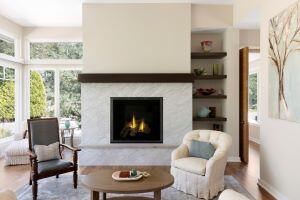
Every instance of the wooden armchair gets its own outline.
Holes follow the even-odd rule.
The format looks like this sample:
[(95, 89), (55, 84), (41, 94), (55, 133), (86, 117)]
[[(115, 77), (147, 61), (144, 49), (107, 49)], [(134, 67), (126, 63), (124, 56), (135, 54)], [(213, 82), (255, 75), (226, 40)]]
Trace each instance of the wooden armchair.
[[(55, 176), (58, 178), (59, 174), (73, 172), (73, 182), (74, 188), (77, 188), (78, 175), (77, 174), (78, 166), (77, 162), (78, 158), (77, 152), (81, 149), (74, 148), (69, 146), (65, 144), (60, 144), (59, 131), (59, 124), (57, 118), (46, 118), (42, 119), (31, 119), (27, 121), (28, 125), (29, 141), (29, 152), (31, 168), (29, 185), (32, 185), (32, 190), (33, 200), (37, 200), (38, 186), (37, 180), (45, 178)], [(59, 142), (59, 150), (61, 159), (57, 159), (39, 162), (36, 155), (34, 151), (34, 145), (48, 145), (56, 142)], [(68, 161), (62, 159), (61, 152), (61, 147), (65, 147), (73, 152), (73, 162)]]

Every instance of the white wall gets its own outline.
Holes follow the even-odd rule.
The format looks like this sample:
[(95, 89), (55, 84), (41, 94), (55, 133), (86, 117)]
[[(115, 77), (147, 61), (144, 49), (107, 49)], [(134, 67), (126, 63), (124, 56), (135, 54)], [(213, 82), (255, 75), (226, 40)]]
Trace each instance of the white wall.
[(261, 136), (261, 148), (260, 146), (261, 156), (260, 183), (267, 187), (272, 192), (276, 195), (278, 199), (283, 199), (296, 200), (300, 199), (300, 194), (299, 190), (300, 182), (300, 175), (299, 171), (300, 165), (300, 156), (299, 158), (300, 147), (299, 143), (300, 139), (300, 124), (282, 120), (274, 119), (268, 117), (268, 90), (269, 86), (268, 61), (268, 23), (270, 18), (276, 15), (291, 4), (296, 0), (266, 0), (262, 2), (262, 14), (263, 12), (261, 27), (261, 49), (262, 65), (260, 81), (261, 85), (260, 96)]
[(240, 48), (245, 47), (259, 47), (260, 45), (260, 30), (258, 29), (241, 29), (240, 32)]
[(83, 4), (83, 30), (84, 52), (84, 66), (83, 71), (86, 73), (176, 73), (190, 73), (190, 41), (191, 19), (191, 9), (190, 4), (184, 4), (179, 3), (175, 4)]
[(246, 0), (248, 1), (242, 0), (234, 0), (233, 13), (233, 23), (235, 27), (244, 28), (251, 28), (258, 29), (261, 18), (261, 9), (260, 4), (261, 0)]
[(233, 6), (231, 5), (204, 5), (194, 4), (191, 9), (192, 15), (192, 30), (205, 29), (216, 29), (225, 28), (233, 25)]
[(233, 140), (233, 144), (230, 152), (230, 156), (237, 158), (239, 157), (239, 30), (234, 28), (227, 28), (223, 35), (223, 49), (227, 52), (227, 56), (224, 59), (224, 74), (228, 75), (227, 79), (224, 80), (224, 90), (227, 94), (227, 98), (224, 102), (223, 107), (223, 114), (227, 117), (227, 121), (224, 125), (226, 132), (230, 134)]

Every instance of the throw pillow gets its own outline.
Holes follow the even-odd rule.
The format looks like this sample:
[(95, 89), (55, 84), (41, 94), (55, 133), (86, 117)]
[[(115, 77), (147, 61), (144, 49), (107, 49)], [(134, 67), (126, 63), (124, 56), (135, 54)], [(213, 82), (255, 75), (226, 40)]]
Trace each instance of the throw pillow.
[(44, 161), (56, 159), (60, 159), (59, 146), (59, 142), (57, 142), (52, 144), (46, 145), (36, 145), (34, 146), (35, 154), (37, 155), (37, 159), (39, 162)]
[(192, 157), (197, 157), (202, 158), (208, 160), (214, 155), (215, 149), (213, 145), (211, 143), (207, 142), (200, 141), (194, 140), (192, 140), (191, 145), (189, 151), (189, 156)]

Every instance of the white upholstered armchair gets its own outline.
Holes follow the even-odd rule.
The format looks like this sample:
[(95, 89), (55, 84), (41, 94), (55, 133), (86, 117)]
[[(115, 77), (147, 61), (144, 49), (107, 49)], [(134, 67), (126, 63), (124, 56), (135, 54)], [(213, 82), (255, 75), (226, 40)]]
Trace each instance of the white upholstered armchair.
[[(172, 153), (171, 172), (175, 179), (173, 187), (177, 189), (186, 193), (191, 194), (199, 198), (210, 199), (217, 195), (221, 191), (224, 189), (224, 173), (226, 165), (228, 153), (230, 147), (232, 142), (231, 136), (225, 133), (217, 131), (209, 130), (193, 130), (184, 136), (182, 144), (176, 149)], [(208, 160), (196, 157), (189, 157), (189, 151), (190, 145), (192, 140), (197, 140), (206, 142), (210, 142), (215, 148), (216, 150), (213, 156)]]

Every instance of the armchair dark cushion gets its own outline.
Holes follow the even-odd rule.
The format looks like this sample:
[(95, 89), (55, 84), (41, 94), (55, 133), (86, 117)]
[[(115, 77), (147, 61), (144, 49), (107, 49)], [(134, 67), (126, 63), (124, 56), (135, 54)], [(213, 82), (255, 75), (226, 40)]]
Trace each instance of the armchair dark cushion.
[(73, 166), (73, 163), (71, 162), (60, 159), (54, 159), (56, 160), (52, 160), (40, 162), (38, 164), (38, 172), (39, 174), (47, 172), (54, 170), (58, 170), (68, 168)]
[(48, 118), (50, 119), (34, 120), (30, 121), (30, 125), (28, 126), (30, 134), (31, 134), (31, 148), (33, 152), (34, 150), (34, 145), (48, 145), (57, 142), (59, 142), (59, 132), (58, 134), (59, 129), (58, 124), (58, 120), (55, 118)]

